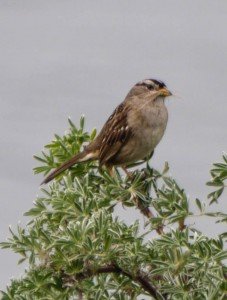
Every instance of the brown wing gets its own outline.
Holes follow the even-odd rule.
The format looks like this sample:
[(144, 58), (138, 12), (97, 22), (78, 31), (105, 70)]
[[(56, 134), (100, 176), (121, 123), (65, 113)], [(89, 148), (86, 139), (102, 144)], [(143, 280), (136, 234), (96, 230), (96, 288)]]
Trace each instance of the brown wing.
[(127, 123), (127, 116), (129, 108), (124, 102), (118, 106), (113, 113), (108, 119), (100, 133), (100, 144), (101, 144), (99, 156), (100, 165), (106, 164), (119, 152), (122, 147), (132, 135), (132, 132)]

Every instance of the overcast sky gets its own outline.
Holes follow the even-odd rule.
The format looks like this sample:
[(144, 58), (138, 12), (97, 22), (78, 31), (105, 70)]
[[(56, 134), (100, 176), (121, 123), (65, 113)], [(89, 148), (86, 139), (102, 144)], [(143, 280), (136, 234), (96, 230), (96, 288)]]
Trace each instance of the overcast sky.
[[(35, 164), (32, 156), (39, 153), (52, 138), (54, 133), (63, 134), (68, 127), (67, 120), (69, 115), (76, 124), (83, 113), (87, 120), (86, 127), (89, 131), (93, 127), (99, 129), (117, 104), (121, 102), (134, 83), (145, 78), (157, 78), (165, 81), (170, 90), (180, 97), (168, 99), (169, 121), (167, 131), (156, 151), (153, 161), (155, 167), (161, 168), (166, 160), (170, 163), (172, 174), (186, 190), (192, 199), (196, 196), (204, 200), (208, 190), (204, 183), (209, 179), (209, 170), (212, 162), (220, 160), (222, 152), (227, 150), (226, 128), (227, 120), (227, 0), (193, 0), (146, 0), (104, 1), (72, 0), (64, 1), (38, 0), (0, 0), (0, 139), (1, 143), (0, 154), (1, 163), (0, 174), (1, 197), (0, 202), (0, 241), (4, 240), (8, 235), (8, 225), (16, 226), (19, 220), (26, 222), (23, 213), (31, 208), (38, 192), (41, 177), (33, 175), (32, 169)], [(16, 265), (18, 257), (9, 251), (0, 251), (0, 288), (4, 288), (11, 276), (18, 276), (24, 268)], [(207, 233), (216, 234), (210, 221), (205, 221), (200, 227)], [(226, 210), (226, 202), (222, 201), (219, 210)], [(135, 215), (130, 215), (129, 221), (135, 219)]]

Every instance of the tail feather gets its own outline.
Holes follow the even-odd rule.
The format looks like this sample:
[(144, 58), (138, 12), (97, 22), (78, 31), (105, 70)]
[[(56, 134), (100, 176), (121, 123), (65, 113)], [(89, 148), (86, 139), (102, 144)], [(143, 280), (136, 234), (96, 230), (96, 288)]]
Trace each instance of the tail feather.
[(84, 152), (79, 153), (73, 157), (69, 160), (64, 163), (59, 167), (57, 168), (46, 177), (41, 184), (46, 184), (52, 180), (57, 176), (63, 172), (68, 169), (72, 166), (77, 163), (86, 161), (90, 160), (94, 160), (97, 159), (97, 152), (91, 153), (93, 152), (82, 151)]

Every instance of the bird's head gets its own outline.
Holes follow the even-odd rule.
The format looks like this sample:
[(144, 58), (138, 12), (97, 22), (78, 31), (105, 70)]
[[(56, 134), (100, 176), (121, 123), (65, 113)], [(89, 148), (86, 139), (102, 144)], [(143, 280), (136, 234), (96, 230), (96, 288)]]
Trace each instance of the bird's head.
[(167, 88), (164, 82), (154, 79), (147, 79), (143, 80), (134, 85), (134, 86), (132, 89), (134, 94), (146, 94), (155, 96), (155, 98), (159, 97), (167, 97), (172, 95), (172, 94)]

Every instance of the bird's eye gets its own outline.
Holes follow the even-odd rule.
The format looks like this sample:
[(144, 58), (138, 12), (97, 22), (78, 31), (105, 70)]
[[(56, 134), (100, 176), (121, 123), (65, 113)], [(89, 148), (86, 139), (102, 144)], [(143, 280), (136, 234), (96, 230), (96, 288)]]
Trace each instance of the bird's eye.
[(154, 90), (154, 86), (150, 84), (146, 85), (149, 90)]

